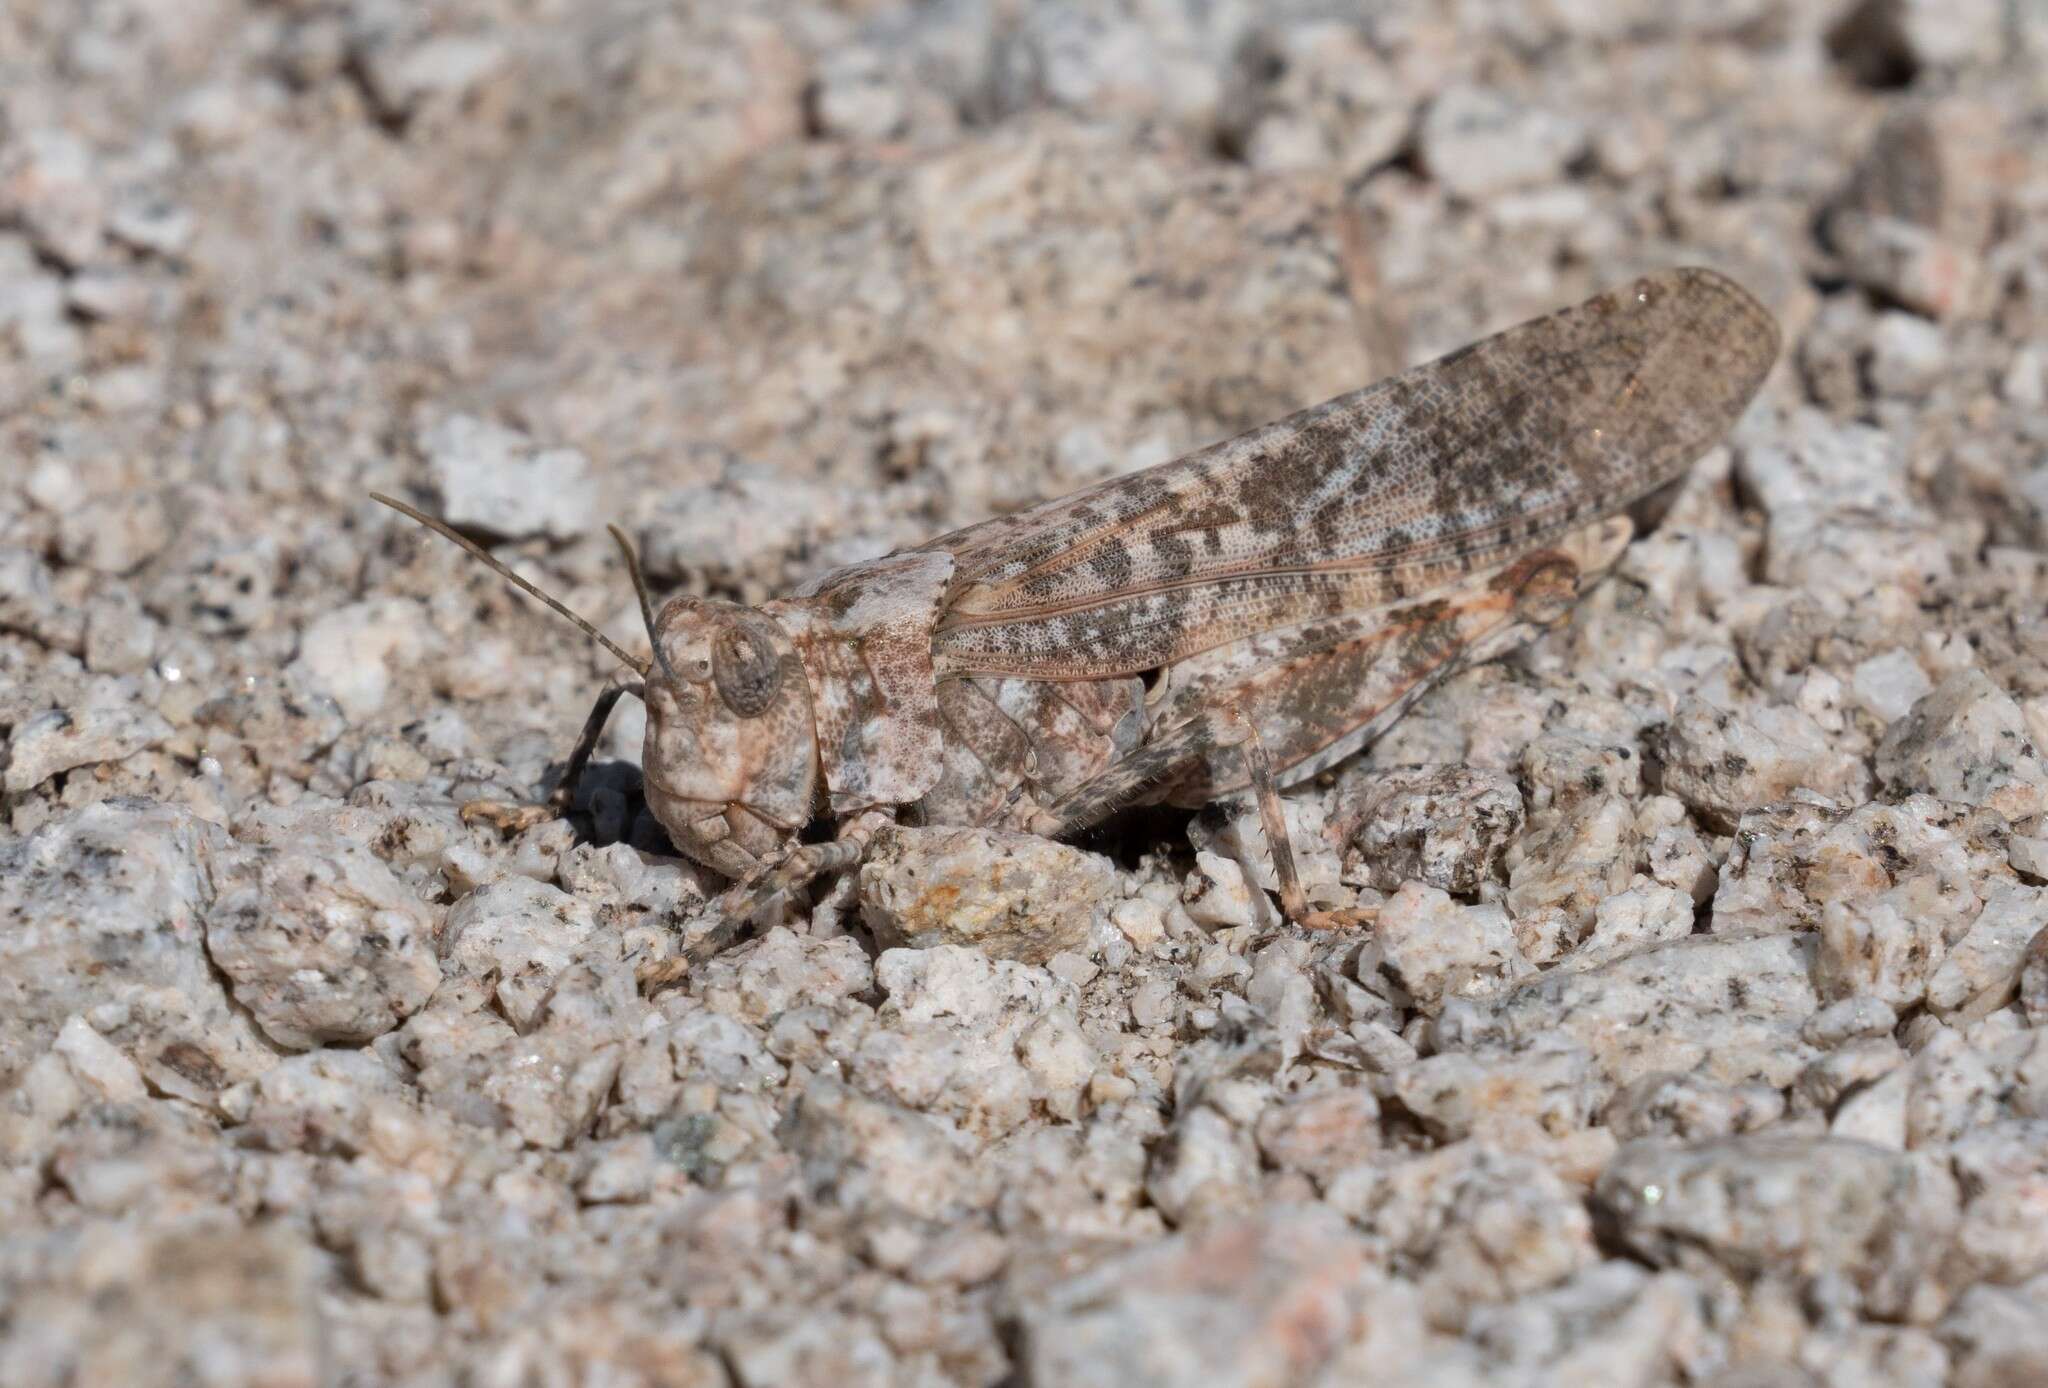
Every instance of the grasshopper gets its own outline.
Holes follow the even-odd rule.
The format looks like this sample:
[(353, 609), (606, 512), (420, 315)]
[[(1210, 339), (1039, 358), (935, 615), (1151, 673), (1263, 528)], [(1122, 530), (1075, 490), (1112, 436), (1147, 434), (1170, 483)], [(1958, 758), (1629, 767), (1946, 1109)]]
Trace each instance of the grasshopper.
[[(651, 642), (651, 659), (639, 659), (446, 525), (386, 496), (377, 498), (453, 540), (604, 645), (624, 666), (599, 696), (548, 805), (528, 814), (565, 813), (608, 715), (623, 694), (648, 707), (642, 765), (647, 803), (680, 852), (733, 882), (717, 944), (778, 894), (859, 862), (876, 831), (891, 822), (985, 825), (1068, 837), (1135, 803), (1190, 807), (1249, 790), (1260, 814), (1287, 918), (1313, 927), (1341, 921), (1310, 909), (1295, 867), (1277, 793), (1364, 748), (1450, 672), (1499, 657), (1563, 618), (1633, 537), (1630, 507), (1673, 483), (1737, 421), (1777, 358), (1780, 334), (1771, 315), (1737, 284), (1707, 269), (1659, 272), (1185, 457), (817, 577), (790, 596), (754, 608), (682, 595), (654, 605), (629, 542), (615, 526)], [(835, 822), (832, 838), (804, 837), (821, 814)]]

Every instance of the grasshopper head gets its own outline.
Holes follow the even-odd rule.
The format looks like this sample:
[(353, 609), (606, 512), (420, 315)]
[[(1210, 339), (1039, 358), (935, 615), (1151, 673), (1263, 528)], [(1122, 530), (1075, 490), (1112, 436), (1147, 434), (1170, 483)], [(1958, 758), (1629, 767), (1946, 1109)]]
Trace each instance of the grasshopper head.
[(724, 602), (679, 596), (665, 604), (650, 626), (655, 659), (645, 678), (646, 731), (642, 762), (647, 803), (681, 852), (731, 878), (747, 878), (797, 834), (811, 818), (819, 779), (809, 686), (794, 645), (781, 627), (760, 612)]
[(635, 549), (622, 529), (610, 527), (631, 576), (653, 649), (653, 661), (641, 660), (561, 602), (445, 523), (393, 498), (372, 492), (372, 497), (450, 540), (496, 573), (570, 622), (638, 674), (648, 714), (643, 760), (646, 800), (676, 846), (689, 857), (735, 880), (751, 877), (810, 821), (819, 778), (809, 685), (793, 643), (784, 630), (762, 613), (727, 603), (678, 596), (656, 613)]

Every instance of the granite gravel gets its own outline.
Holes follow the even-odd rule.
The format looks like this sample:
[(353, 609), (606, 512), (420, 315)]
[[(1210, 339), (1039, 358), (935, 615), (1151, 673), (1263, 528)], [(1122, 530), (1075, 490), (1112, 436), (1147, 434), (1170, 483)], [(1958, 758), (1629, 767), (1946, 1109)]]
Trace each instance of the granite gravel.
[[(1998, 1388), (2048, 1380), (2048, 108), (2048, 10), (2024, 0), (1583, 0), (1570, 4), (1188, 0), (777, 0), (773, 3), (13, 0), (0, 19), (0, 1383), (147, 1385), (1570, 1385)], [(1281, 921), (1260, 820), (1242, 804), (1125, 817), (1073, 844), (942, 826), (891, 830), (869, 863), (689, 965), (720, 883), (674, 856), (641, 797), (638, 710), (622, 706), (569, 818), (508, 828), (469, 807), (544, 794), (608, 668), (603, 653), (368, 497), (379, 489), (445, 515), (629, 647), (645, 638), (604, 523), (632, 535), (659, 590), (761, 602), (823, 571), (1177, 455), (1655, 268), (1710, 264), (1772, 307), (1786, 346), (1758, 401), (1568, 622), (1511, 660), (1457, 675), (1363, 753), (1289, 794), (1285, 813), (1311, 901), (1371, 923), (1308, 933)]]

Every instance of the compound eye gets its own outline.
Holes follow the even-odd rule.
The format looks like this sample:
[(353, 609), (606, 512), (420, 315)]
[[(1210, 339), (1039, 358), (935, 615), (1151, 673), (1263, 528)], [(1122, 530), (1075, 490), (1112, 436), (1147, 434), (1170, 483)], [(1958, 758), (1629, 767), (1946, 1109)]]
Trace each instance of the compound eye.
[(736, 619), (723, 627), (713, 642), (711, 658), (712, 677), (721, 699), (732, 712), (745, 719), (760, 716), (773, 704), (782, 680), (781, 664), (773, 643), (757, 619)]

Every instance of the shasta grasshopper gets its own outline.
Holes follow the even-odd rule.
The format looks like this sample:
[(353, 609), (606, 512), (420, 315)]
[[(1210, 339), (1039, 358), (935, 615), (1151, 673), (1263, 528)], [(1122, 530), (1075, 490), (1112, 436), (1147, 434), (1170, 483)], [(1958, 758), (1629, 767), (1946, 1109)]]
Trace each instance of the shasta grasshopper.
[[(379, 499), (450, 537), (601, 642), (625, 666), (597, 699), (548, 809), (563, 813), (618, 697), (640, 697), (648, 712), (642, 763), (647, 804), (681, 852), (734, 882), (721, 937), (781, 891), (859, 862), (874, 832), (893, 821), (1000, 826), (1065, 837), (1137, 802), (1191, 806), (1250, 789), (1262, 817), (1287, 917), (1317, 925), (1296, 875), (1277, 792), (1363, 748), (1449, 672), (1502, 655), (1564, 616), (1631, 539), (1630, 506), (1674, 481), (1734, 424), (1774, 364), (1780, 338), (1773, 317), (1733, 281), (1699, 268), (1658, 273), (1185, 457), (814, 579), (792, 595), (755, 608), (681, 595), (655, 608), (626, 538), (614, 528), (639, 596), (653, 655), (640, 660), (449, 528), (397, 501)], [(820, 814), (837, 823), (831, 839), (801, 837)]]

